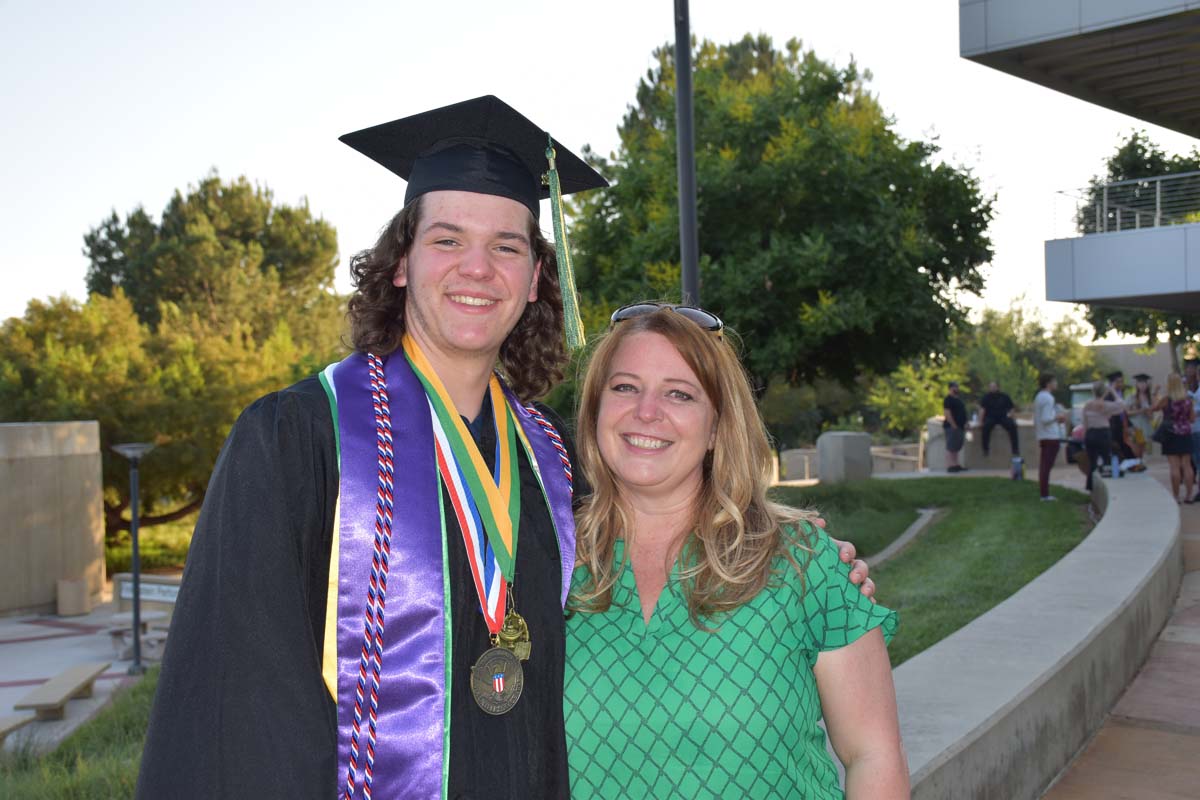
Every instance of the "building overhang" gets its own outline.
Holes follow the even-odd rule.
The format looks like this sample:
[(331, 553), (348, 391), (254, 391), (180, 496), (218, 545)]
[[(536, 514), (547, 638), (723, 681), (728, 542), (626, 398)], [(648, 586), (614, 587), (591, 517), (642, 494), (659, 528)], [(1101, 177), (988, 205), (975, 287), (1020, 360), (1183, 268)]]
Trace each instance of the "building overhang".
[(1123, 2), (1047, 2), (1043, 0), (960, 0), (960, 52), (963, 57), (1098, 105), (1189, 135), (1200, 137), (1200, 2), (1172, 2), (1168, 0), (1127, 0)]
[(1200, 223), (1087, 235), (1076, 238), (1052, 240), (1045, 242), (1046, 300), (1191, 313), (1200, 312)]

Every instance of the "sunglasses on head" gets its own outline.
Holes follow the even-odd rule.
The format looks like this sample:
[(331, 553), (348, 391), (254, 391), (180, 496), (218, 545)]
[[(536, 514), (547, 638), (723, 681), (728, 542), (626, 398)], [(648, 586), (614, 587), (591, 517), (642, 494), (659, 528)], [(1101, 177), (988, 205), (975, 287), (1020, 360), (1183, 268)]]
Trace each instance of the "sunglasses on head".
[(665, 309), (678, 314), (696, 324), (704, 330), (721, 335), (724, 325), (721, 319), (714, 314), (703, 309), (693, 306), (652, 302), (643, 302), (623, 306), (612, 313), (610, 320), (613, 325), (618, 323), (657, 312)]

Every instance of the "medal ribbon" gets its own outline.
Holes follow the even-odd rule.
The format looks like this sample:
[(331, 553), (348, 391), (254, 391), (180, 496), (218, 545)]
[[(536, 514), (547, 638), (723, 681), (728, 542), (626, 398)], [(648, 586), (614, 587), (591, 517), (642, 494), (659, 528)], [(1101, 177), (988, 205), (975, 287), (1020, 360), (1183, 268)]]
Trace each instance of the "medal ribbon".
[(482, 611), (491, 633), (497, 633), (502, 626), (505, 609), (504, 582), (513, 578), (520, 511), (520, 491), (516, 451), (518, 434), (524, 444), (525, 436), (514, 418), (496, 375), (491, 376), (487, 401), (492, 404), (497, 446), (494, 473), (488, 470), (480, 452), (448, 393), (415, 341), (407, 335), (404, 340), (404, 350), (416, 375), (424, 386), (431, 411), (439, 473), (448, 493), (461, 529)]

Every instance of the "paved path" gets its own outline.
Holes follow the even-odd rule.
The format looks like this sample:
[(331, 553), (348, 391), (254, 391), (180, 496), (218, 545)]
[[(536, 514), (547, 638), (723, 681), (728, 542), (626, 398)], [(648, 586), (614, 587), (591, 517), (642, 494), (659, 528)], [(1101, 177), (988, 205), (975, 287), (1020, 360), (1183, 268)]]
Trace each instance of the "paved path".
[[(1193, 800), (1200, 797), (1200, 504), (1180, 506), (1184, 548), (1185, 574), (1177, 604), (1143, 668), (1132, 682), (1095, 738), (1044, 796), (1044, 800)], [(1169, 487), (1169, 482), (1162, 465), (1153, 464), (1151, 474)]]
[(11, 713), (13, 705), (33, 688), (72, 666), (90, 662), (109, 661), (112, 665), (96, 680), (92, 698), (71, 700), (66, 705), (64, 719), (55, 721), (36, 721), (9, 735), (4, 743), (5, 751), (31, 746), (39, 750), (50, 749), (107, 703), (114, 690), (134, 681), (126, 674), (131, 662), (118, 660), (108, 630), (112, 627), (110, 620), (115, 610), (113, 603), (103, 603), (89, 615), (65, 618), (49, 615), (37, 616), (29, 615), (0, 618), (0, 713)]

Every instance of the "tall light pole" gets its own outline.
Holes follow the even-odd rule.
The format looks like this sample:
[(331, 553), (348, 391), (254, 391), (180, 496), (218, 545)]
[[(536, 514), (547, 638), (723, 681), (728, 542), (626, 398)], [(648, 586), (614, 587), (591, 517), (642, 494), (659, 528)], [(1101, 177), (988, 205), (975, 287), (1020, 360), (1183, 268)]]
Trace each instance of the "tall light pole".
[(133, 606), (132, 622), (133, 636), (133, 663), (127, 672), (132, 675), (145, 673), (145, 667), (141, 664), (140, 595), (140, 582), (139, 527), (139, 461), (156, 446), (150, 443), (127, 443), (112, 446), (112, 450), (130, 461), (131, 529), (132, 548)]
[(698, 238), (697, 223), (692, 74), (690, 51), (690, 22), (688, 0), (674, 0), (677, 137), (677, 167), (678, 171), (682, 300), (684, 304), (700, 305), (698, 270)]

